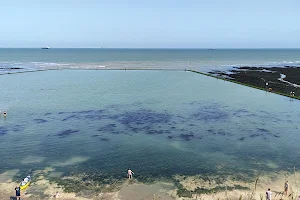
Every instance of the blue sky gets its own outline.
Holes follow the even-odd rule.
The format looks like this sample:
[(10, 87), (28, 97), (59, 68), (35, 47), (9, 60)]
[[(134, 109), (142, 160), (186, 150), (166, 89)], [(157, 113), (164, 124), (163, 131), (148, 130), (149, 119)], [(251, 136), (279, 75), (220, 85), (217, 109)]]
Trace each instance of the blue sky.
[(166, 0), (48, 0), (2, 0), (0, 4), (0, 47), (39, 47), (43, 46), (58, 47), (79, 47), (142, 48), (263, 48), (300, 48), (300, 0)]

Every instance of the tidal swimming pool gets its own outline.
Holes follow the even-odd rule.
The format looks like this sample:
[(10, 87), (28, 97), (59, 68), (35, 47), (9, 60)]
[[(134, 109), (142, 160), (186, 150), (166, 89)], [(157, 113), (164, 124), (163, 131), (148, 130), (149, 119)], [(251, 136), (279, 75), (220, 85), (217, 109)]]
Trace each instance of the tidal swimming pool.
[(136, 178), (144, 181), (152, 180), (156, 177), (168, 179), (177, 174), (184, 175), (209, 174), (221, 175), (240, 174), (254, 175), (260, 173), (292, 168), (300, 165), (298, 136), (299, 132), (300, 106), (299, 101), (235, 84), (189, 72), (175, 71), (127, 71), (59, 70), (18, 74), (0, 75), (0, 110), (9, 113), (5, 119), (2, 114), (0, 121), (0, 173), (13, 169), (20, 170), (16, 180), (31, 172), (49, 167), (53, 168), (52, 177), (56, 172), (60, 177), (72, 174), (83, 174), (90, 179), (112, 181), (126, 177), (126, 169), (131, 168), (135, 173)]

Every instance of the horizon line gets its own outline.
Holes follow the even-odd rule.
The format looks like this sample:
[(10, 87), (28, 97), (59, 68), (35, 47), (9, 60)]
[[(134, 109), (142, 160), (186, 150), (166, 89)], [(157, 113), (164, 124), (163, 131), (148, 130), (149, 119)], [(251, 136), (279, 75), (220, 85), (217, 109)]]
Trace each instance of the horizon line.
[[(300, 47), (225, 47), (220, 48), (214, 47), (48, 47), (50, 48), (45, 50), (56, 49), (193, 49), (198, 50), (196, 49), (203, 50), (215, 50), (238, 49), (300, 49)], [(45, 47), (43, 47), (0, 47), (0, 49), (41, 49)]]

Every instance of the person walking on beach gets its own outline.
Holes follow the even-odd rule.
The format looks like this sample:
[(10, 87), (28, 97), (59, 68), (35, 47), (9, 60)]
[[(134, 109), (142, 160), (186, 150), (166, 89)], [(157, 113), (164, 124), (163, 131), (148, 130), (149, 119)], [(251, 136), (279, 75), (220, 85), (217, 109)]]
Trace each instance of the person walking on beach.
[(271, 200), (272, 192), (270, 191), (270, 187), (266, 192), (266, 200)]
[(284, 187), (284, 192), (286, 196), (288, 193), (289, 186), (288, 181), (286, 181)]
[(134, 174), (132, 170), (129, 168), (128, 169), (128, 178), (131, 179), (132, 179), (132, 175)]
[(20, 200), (20, 187), (18, 185), (15, 187), (16, 195), (16, 200)]

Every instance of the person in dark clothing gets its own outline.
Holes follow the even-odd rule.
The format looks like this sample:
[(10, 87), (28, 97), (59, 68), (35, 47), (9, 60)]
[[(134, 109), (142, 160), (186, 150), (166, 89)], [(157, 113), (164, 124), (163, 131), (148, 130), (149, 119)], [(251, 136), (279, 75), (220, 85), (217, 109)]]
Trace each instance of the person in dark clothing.
[(16, 195), (16, 199), (19, 200), (20, 200), (20, 187), (18, 185), (15, 187)]

